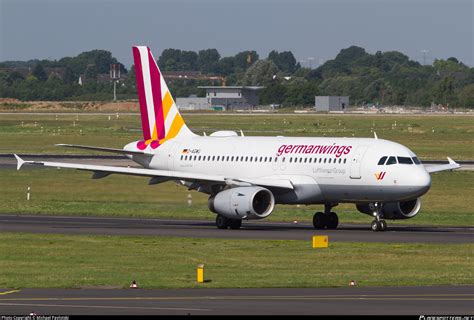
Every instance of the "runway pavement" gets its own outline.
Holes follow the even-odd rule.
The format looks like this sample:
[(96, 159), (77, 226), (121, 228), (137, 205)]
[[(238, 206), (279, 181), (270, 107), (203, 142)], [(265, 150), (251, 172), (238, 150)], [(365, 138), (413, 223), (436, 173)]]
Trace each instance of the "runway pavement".
[(0, 314), (28, 314), (34, 311), (37, 315), (56, 314), (54, 315), (97, 314), (122, 315), (129, 314), (215, 315), (220, 314), (248, 314), (351, 315), (364, 314), (395, 315), (473, 315), (474, 286), (441, 286), (439, 287), (411, 287), (365, 288), (352, 287), (342, 288), (314, 288), (295, 289), (287, 288), (251, 289), (189, 289), (167, 290), (117, 289), (23, 289), (18, 291), (9, 289), (0, 289)]
[(221, 230), (216, 228), (214, 221), (206, 220), (179, 220), (157, 219), (118, 218), (63, 216), (21, 215), (10, 215), (0, 215), (0, 232), (18, 232), (72, 234), (123, 235), (192, 237), (205, 238), (258, 239), (293, 240), (310, 240), (314, 234), (328, 235), (331, 241), (389, 242), (410, 243), (472, 243), (474, 239), (474, 227), (443, 227), (421, 226), (394, 226), (389, 223), (388, 230), (384, 232), (374, 232), (370, 231), (369, 225), (351, 225), (343, 224), (336, 230), (316, 230), (309, 224), (280, 223), (263, 221), (245, 221), (240, 230)]

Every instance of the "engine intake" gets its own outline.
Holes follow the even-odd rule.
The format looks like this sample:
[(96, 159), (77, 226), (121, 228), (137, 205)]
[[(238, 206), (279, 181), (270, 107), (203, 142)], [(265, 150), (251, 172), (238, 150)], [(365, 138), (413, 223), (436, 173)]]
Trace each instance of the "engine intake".
[(270, 215), (274, 209), (275, 201), (274, 197), (271, 191), (262, 187), (237, 187), (219, 192), (214, 196), (210, 197), (208, 202), (209, 208), (212, 212), (219, 214), (232, 219), (263, 219)]
[[(382, 213), (383, 218), (396, 220), (401, 219), (408, 219), (413, 217), (418, 214), (421, 207), (421, 202), (420, 198), (412, 200), (397, 202), (386, 203), (383, 205), (381, 215)], [(373, 204), (369, 203), (364, 204), (356, 204), (357, 209), (361, 212), (369, 215), (373, 215)]]

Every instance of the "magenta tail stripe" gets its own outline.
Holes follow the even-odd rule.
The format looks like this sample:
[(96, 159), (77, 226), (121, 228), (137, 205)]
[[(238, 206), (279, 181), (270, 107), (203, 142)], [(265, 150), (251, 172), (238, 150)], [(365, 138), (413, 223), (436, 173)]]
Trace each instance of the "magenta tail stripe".
[(155, 118), (155, 122), (157, 133), (158, 140), (165, 139), (165, 128), (162, 103), (161, 83), (160, 79), (161, 77), (155, 60), (148, 47), (148, 55), (150, 72), (151, 84), (153, 94), (153, 98)]
[(142, 67), (139, 48), (133, 46), (133, 53), (135, 66), (136, 80), (139, 101), (141, 117), (143, 135), (145, 140), (151, 139), (151, 136), (149, 122), (145, 92)]

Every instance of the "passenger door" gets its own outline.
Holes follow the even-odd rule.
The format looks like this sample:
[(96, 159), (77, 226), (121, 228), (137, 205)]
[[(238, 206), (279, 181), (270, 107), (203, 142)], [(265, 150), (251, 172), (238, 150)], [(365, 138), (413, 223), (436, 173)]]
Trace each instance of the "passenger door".
[(356, 150), (353, 157), (351, 161), (350, 170), (350, 178), (353, 179), (361, 179), (361, 166), (363, 158), (368, 148), (367, 146), (359, 146)]

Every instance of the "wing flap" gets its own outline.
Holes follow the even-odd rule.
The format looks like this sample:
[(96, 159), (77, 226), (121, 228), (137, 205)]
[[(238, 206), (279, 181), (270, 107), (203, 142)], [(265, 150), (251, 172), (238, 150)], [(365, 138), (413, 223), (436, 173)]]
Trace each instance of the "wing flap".
[[(169, 180), (180, 180), (206, 182), (214, 182), (216, 183), (232, 185), (232, 181), (237, 181), (241, 183), (247, 183), (251, 185), (255, 185), (278, 188), (293, 189), (293, 186), (289, 180), (281, 179), (262, 178), (240, 179), (233, 179), (222, 176), (176, 171), (162, 170), (141, 168), (95, 165), (72, 163), (53, 162), (43, 161), (26, 161), (15, 155), (18, 162), (17, 169), (18, 171), (24, 164), (35, 165), (39, 165), (49, 167), (74, 169), (90, 171), (94, 171), (93, 178), (98, 179), (105, 177), (113, 173), (140, 176), (144, 176), (154, 178), (166, 178)], [(154, 179), (152, 183), (161, 179)]]

